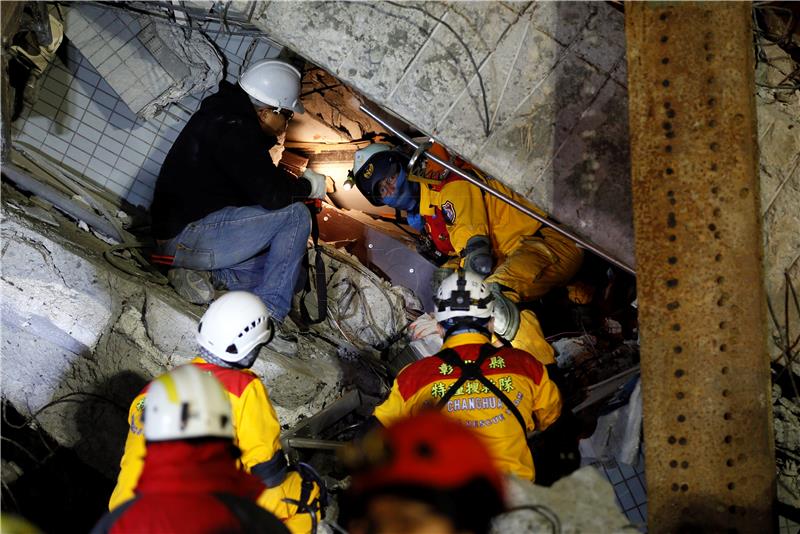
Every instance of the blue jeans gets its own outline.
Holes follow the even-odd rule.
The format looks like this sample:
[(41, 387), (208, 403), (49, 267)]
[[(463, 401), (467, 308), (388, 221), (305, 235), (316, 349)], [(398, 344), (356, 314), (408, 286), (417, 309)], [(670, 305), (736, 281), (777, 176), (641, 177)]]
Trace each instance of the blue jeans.
[(274, 318), (280, 322), (285, 318), (289, 310), (311, 229), (310, 212), (303, 203), (295, 203), (278, 210), (268, 210), (259, 206), (237, 207), (226, 207), (189, 224), (174, 238), (161, 245), (162, 254), (174, 256), (173, 267), (211, 271), (213, 282), (230, 290), (245, 290), (253, 292), (261, 298)]

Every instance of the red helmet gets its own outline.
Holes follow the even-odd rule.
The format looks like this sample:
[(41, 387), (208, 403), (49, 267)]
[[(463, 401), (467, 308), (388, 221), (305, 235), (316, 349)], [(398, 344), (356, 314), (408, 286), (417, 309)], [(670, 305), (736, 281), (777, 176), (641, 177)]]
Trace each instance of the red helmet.
[[(441, 496), (449, 496), (458, 507), (451, 509), (446, 505), (442, 511), (458, 522), (466, 517), (474, 524), (477, 512), (487, 522), (494, 516), (504, 511), (504, 490), (503, 479), (485, 445), (478, 436), (466, 427), (434, 410), (430, 410), (367, 435), (359, 448), (353, 447), (343, 453), (343, 459), (354, 471), (351, 489), (353, 502), (362, 504), (371, 497), (381, 494), (395, 494), (426, 502), (434, 500), (441, 504)], [(479, 497), (479, 502), (469, 507), (469, 499)]]

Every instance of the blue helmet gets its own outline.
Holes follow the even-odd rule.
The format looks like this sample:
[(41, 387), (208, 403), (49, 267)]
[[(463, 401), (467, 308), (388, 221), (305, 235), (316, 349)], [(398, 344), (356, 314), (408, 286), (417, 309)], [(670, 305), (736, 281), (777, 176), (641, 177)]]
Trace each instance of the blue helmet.
[(378, 189), (381, 180), (396, 173), (408, 164), (408, 157), (390, 146), (382, 143), (374, 143), (355, 152), (354, 164), (351, 174), (358, 188), (371, 204), (378, 206), (385, 205)]

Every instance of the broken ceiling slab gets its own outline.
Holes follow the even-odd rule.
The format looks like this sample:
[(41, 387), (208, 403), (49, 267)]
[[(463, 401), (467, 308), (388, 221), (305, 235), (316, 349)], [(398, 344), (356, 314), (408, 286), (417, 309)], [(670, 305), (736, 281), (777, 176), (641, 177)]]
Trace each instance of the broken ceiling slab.
[(222, 79), (223, 63), (214, 47), (202, 33), (163, 23), (154, 18), (136, 16), (120, 9), (111, 9), (91, 4), (80, 3), (71, 5), (65, 11), (65, 30), (68, 37), (134, 113), (146, 119), (155, 116), (166, 106), (181, 99), (190, 93), (199, 93), (214, 86)]
[[(604, 3), (583, 2), (357, 3), (345, 2), (260, 2), (253, 19), (269, 36), (317, 64), (383, 107), (434, 137), (461, 156), (519, 192), (588, 239), (629, 265), (633, 263), (633, 233), (630, 206), (621, 204), (631, 196), (618, 196), (620, 188), (630, 190), (627, 151), (604, 150), (601, 166), (610, 160), (607, 170), (589, 169), (592, 187), (563, 198), (557, 195), (575, 181), (576, 166), (554, 166), (559, 150), (584, 128), (592, 128), (594, 148), (627, 144), (627, 122), (617, 106), (607, 106), (600, 97), (608, 84), (614, 84), (625, 108), (625, 89), (619, 85), (620, 65), (624, 60), (623, 15)], [(598, 118), (588, 123), (580, 120), (588, 114), (613, 114), (601, 117), (615, 128), (595, 128)], [(591, 222), (586, 215), (591, 204)]]

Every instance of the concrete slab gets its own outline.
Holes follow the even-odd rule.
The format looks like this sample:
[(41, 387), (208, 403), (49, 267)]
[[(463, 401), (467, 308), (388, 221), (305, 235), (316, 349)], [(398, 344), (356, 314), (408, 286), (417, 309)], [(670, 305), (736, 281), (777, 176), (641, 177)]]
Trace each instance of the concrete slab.
[[(562, 168), (551, 163), (612, 74), (618, 87), (625, 76), (620, 66), (625, 48), (621, 14), (603, 3), (585, 2), (353, 3), (349, 2), (295, 3), (260, 3), (256, 22), (269, 36), (331, 72), (385, 109), (435, 138), (473, 164), (515, 189), (562, 221), (584, 221), (575, 230), (590, 241), (603, 241), (614, 256), (632, 256), (632, 227), (618, 200), (598, 205), (604, 199), (592, 194), (585, 199), (580, 192), (554, 200), (554, 192), (566, 189), (571, 176), (560, 174)], [(626, 153), (611, 152), (599, 165), (608, 163), (611, 169), (596, 173), (598, 189), (617, 189), (619, 183), (629, 181), (629, 174), (619, 175), (618, 170), (626, 168)], [(608, 147), (627, 142), (627, 129), (616, 128), (594, 132)], [(590, 202), (597, 212), (610, 213), (595, 225), (580, 214)], [(614, 225), (614, 240), (604, 238), (609, 224)], [(625, 103), (625, 91), (616, 94)]]

